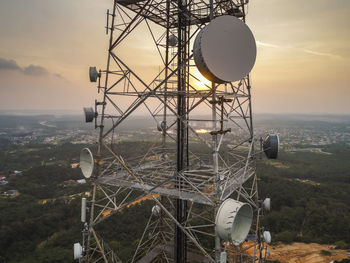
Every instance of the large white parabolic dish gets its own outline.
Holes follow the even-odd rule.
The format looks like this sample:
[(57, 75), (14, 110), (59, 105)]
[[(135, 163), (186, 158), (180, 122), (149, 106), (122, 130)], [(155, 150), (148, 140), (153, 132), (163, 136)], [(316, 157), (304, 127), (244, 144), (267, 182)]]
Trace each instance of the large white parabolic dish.
[(246, 238), (249, 232), (252, 222), (253, 216), (253, 212), (251, 206), (247, 203), (243, 203), (229, 198), (224, 201), (220, 206), (217, 213), (216, 218), (216, 226), (217, 232), (220, 238), (237, 246), (243, 242)]
[(88, 148), (85, 148), (81, 150), (80, 155), (80, 167), (85, 178), (90, 178), (93, 172), (94, 166), (94, 161), (93, 156), (91, 152)]
[(221, 83), (238, 81), (248, 75), (255, 64), (256, 56), (256, 43), (253, 34), (247, 25), (239, 19), (233, 16), (224, 15), (216, 18), (213, 20), (198, 33), (195, 40), (193, 49), (195, 62), (198, 69), (203, 76), (212, 82)]

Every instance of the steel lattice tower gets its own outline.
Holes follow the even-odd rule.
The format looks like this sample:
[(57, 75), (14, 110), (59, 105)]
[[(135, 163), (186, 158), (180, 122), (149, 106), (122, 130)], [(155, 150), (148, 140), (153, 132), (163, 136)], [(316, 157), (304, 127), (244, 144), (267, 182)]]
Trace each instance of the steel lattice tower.
[[(245, 11), (248, 0), (213, 0), (209, 1), (195, 0), (114, 0), (112, 11), (107, 13), (107, 31), (109, 35), (109, 46), (106, 70), (99, 71), (98, 88), (101, 99), (95, 102), (95, 125), (99, 130), (98, 148), (95, 157), (96, 170), (90, 180), (93, 184), (92, 198), (89, 202), (90, 221), (85, 226), (84, 234), (86, 238), (83, 262), (121, 262), (116, 254), (96, 231), (96, 227), (131, 203), (147, 196), (155, 201), (155, 205), (134, 256), (129, 262), (219, 262), (221, 252), (227, 251), (227, 262), (262, 262), (264, 245), (261, 239), (261, 228), (259, 224), (261, 211), (258, 198), (251, 99), (251, 89), (249, 75), (237, 82), (221, 84), (214, 83), (201, 89), (194, 84), (200, 79), (194, 72), (192, 45), (196, 34), (214, 18), (224, 15), (234, 16), (245, 22)], [(250, 204), (254, 211), (254, 222), (250, 233), (257, 238), (254, 242), (236, 247), (221, 241), (215, 231), (215, 216), (220, 205), (228, 197)], [(136, 72), (117, 51), (142, 25), (147, 30), (162, 63), (159, 71), (150, 82), (144, 81), (142, 72)], [(158, 129), (151, 144), (147, 146), (142, 155), (125, 158), (122, 150), (113, 144), (115, 137), (114, 133), (141, 109), (149, 113)], [(254, 249), (254, 255), (248, 255), (248, 249)], [(209, 133), (200, 133), (205, 127)]]

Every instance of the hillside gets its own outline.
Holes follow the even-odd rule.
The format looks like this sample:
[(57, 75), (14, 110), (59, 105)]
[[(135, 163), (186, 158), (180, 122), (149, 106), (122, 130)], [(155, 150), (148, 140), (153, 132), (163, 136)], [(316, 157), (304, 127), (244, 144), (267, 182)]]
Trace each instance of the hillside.
[[(94, 148), (92, 132), (88, 136), (85, 130), (76, 129), (71, 119), (50, 121), (45, 116), (24, 122), (23, 126), (26, 133), (17, 132), (19, 123), (10, 122), (8, 128), (4, 122), (0, 128), (0, 174), (5, 176), (8, 183), (0, 185), (0, 191), (17, 190), (19, 194), (11, 197), (0, 196), (0, 216), (0, 262), (73, 262), (72, 244), (81, 241), (80, 197), (90, 195), (91, 188), (89, 184), (79, 184), (75, 181), (83, 178), (80, 169), (70, 167), (79, 161), (79, 152), (84, 147)], [(345, 250), (350, 248), (350, 162), (350, 147), (347, 141), (342, 141), (348, 135), (340, 137), (333, 143), (317, 145), (311, 141), (302, 141), (306, 134), (318, 133), (322, 141), (326, 141), (347, 126), (343, 123), (339, 124), (320, 122), (308, 124), (302, 122), (299, 135), (294, 132), (297, 122), (290, 126), (285, 121), (281, 129), (282, 145), (278, 160), (257, 159), (257, 172), (259, 179), (259, 198), (271, 197), (272, 203), (272, 211), (266, 215), (262, 223), (272, 234), (271, 261), (289, 262), (287, 258), (300, 254), (312, 253), (316, 245), (318, 251), (323, 250), (333, 252), (329, 245)], [(130, 258), (142, 233), (153, 204), (151, 200), (146, 201), (124, 209), (122, 213), (106, 220), (99, 230), (104, 233), (110, 245), (123, 260)], [(150, 143), (147, 139), (155, 128), (149, 127), (138, 134), (136, 129), (132, 137), (125, 133), (119, 133), (117, 147), (127, 154), (135, 154), (135, 149), (139, 151)], [(307, 245), (295, 245), (289, 246), (294, 242), (302, 242)], [(48, 126), (40, 124), (38, 129), (36, 122), (45, 122)], [(279, 125), (275, 122), (270, 122), (273, 128)], [(130, 224), (130, 220), (137, 220), (138, 224)], [(262, 125), (258, 123), (258, 130), (263, 130)], [(62, 128), (52, 128), (52, 124)], [(284, 259), (277, 256), (284, 255)]]

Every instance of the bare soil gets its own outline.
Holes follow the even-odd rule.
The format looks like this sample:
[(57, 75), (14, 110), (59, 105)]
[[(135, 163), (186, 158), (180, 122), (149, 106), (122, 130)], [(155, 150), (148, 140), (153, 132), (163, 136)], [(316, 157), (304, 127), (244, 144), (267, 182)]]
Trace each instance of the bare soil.
[[(349, 257), (350, 256), (345, 254), (349, 251), (335, 249), (335, 245), (329, 245), (310, 243), (312, 244), (298, 243), (293, 243), (288, 245), (284, 244), (280, 244), (273, 246), (269, 246), (270, 254), (267, 258), (270, 260), (278, 260), (282, 263), (329, 263), (336, 260), (341, 262), (341, 260)], [(326, 256), (321, 253), (322, 250), (329, 251), (331, 254), (331, 256)]]

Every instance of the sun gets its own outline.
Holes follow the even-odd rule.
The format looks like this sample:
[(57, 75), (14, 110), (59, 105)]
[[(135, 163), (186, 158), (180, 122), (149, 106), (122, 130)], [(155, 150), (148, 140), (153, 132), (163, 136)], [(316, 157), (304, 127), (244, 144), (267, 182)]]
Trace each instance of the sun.
[(210, 81), (203, 76), (198, 70), (195, 66), (194, 69), (194, 74), (192, 74), (196, 77), (194, 78), (195, 88), (197, 88), (199, 90), (203, 90), (210, 89), (212, 84), (211, 85), (211, 81)]

